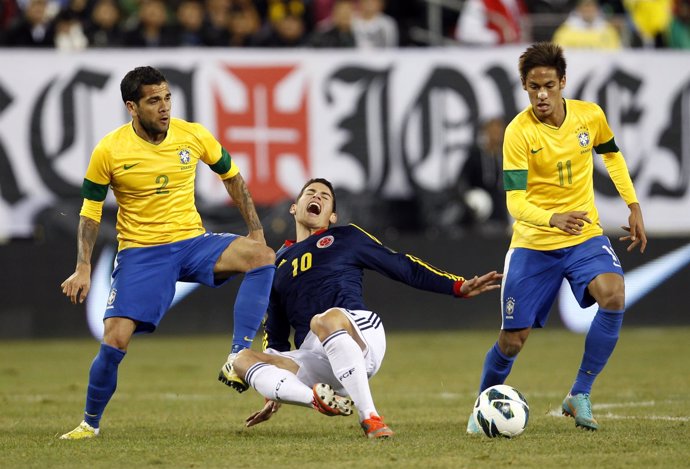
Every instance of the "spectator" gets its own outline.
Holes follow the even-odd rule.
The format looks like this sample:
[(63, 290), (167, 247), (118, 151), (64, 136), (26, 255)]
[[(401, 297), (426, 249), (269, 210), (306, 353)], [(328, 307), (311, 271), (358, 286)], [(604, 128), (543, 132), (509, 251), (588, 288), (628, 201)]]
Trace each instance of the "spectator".
[(230, 35), (228, 30), (230, 26), (230, 12), (231, 0), (206, 0), (206, 14), (204, 23), (205, 41), (208, 46), (226, 46), (229, 42)]
[(321, 29), (314, 32), (311, 36), (309, 42), (311, 46), (319, 48), (352, 48), (356, 46), (355, 37), (353, 31), (353, 24), (354, 6), (352, 0), (337, 0), (333, 6), (332, 14), (327, 24), (321, 26)]
[(605, 19), (599, 7), (597, 0), (580, 0), (577, 6), (567, 19), (556, 31), (553, 38), (554, 42), (566, 48), (611, 49), (621, 49), (620, 35), (614, 26)]
[(88, 40), (83, 30), (82, 24), (74, 11), (69, 9), (65, 9), (58, 14), (54, 21), (54, 44), (55, 48), (61, 51), (70, 52), (84, 50), (88, 45)]
[(176, 45), (176, 40), (172, 31), (168, 26), (167, 12), (165, 3), (161, 0), (142, 0), (141, 6), (138, 15), (138, 21), (136, 25), (125, 33), (125, 45), (131, 47), (168, 47)]
[(86, 27), (86, 35), (88, 39), (90, 47), (98, 48), (113, 47), (121, 47), (124, 43), (124, 33), (120, 21), (122, 17), (118, 4), (113, 0), (98, 0), (94, 6), (92, 11), (91, 18)]
[(466, 0), (458, 20), (458, 25), (456, 31), (456, 39), (464, 44), (475, 45), (495, 45), (516, 44), (527, 40), (526, 28), (524, 24), (527, 20), (526, 8), (522, 0)]
[(384, 8), (384, 0), (359, 0), (359, 8), (357, 14), (353, 20), (353, 30), (357, 47), (360, 48), (383, 48), (398, 47), (399, 41), (398, 26), (394, 19), (383, 12)]
[(257, 8), (260, 15), (268, 24), (274, 24), (278, 22), (286, 16), (293, 16), (301, 19), (306, 33), (310, 34), (313, 30), (315, 22), (314, 17), (313, 0), (258, 0), (253, 3), (257, 4)]
[(19, 14), (19, 9), (17, 4), (15, 0), (0, 0), (0, 33), (6, 29)]
[(633, 47), (660, 48), (665, 46), (666, 34), (670, 25), (672, 16), (672, 0), (624, 0), (624, 6), (631, 22), (631, 26), (633, 30)]
[(480, 224), (485, 228), (502, 230), (507, 228), (509, 219), (505, 202), (505, 192), (503, 188), (503, 155), (502, 151), (504, 134), (506, 125), (504, 119), (498, 116), (485, 121), (482, 125), (475, 144), (470, 148), (466, 162), (460, 175), (460, 181), (458, 185), (461, 191), (464, 205), (468, 208), (464, 222), (468, 224)]
[(305, 31), (304, 23), (301, 17), (292, 15), (288, 15), (269, 24), (260, 32), (255, 37), (252, 45), (263, 47), (281, 48), (288, 47), (298, 47), (306, 44)]
[(252, 38), (261, 30), (261, 21), (256, 8), (251, 0), (234, 0), (230, 9), (229, 26), (229, 45), (232, 47), (244, 47), (250, 45)]
[(53, 47), (54, 43), (54, 30), (47, 12), (48, 2), (45, 0), (29, 0), (23, 13), (17, 17), (7, 32), (5, 41), (8, 46), (19, 47)]
[(203, 4), (198, 0), (182, 0), (178, 5), (176, 12), (177, 25), (173, 28), (176, 42), (176, 45), (181, 46), (197, 47), (205, 45), (204, 34), (204, 24), (205, 12)]
[(676, 0), (674, 8), (674, 13), (668, 32), (668, 46), (672, 48), (681, 49), (690, 49), (690, 0)]

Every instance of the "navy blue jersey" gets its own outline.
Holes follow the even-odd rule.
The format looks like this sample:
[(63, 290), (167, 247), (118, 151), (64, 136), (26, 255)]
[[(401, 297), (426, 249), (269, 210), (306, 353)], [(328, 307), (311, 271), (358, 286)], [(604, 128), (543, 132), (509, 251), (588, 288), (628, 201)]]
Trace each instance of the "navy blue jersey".
[(334, 307), (356, 310), (367, 310), (363, 300), (363, 269), (373, 270), (390, 278), (420, 289), (457, 296), (463, 278), (440, 270), (409, 254), (398, 253), (384, 246), (374, 237), (355, 225), (330, 228), (314, 234), (299, 243), (286, 242), (277, 252), (276, 261), (277, 268), (273, 283), (265, 326), (266, 330), (266, 346), (281, 351), (290, 350), (289, 336), (291, 327), (295, 329), (295, 346), (299, 347), (309, 331), (310, 320), (315, 315)]

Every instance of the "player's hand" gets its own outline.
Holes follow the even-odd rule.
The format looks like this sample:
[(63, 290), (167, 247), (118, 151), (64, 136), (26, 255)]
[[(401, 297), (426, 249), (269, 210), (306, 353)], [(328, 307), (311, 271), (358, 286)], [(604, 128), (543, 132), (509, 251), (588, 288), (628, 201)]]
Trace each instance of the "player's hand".
[(265, 421), (269, 420), (273, 414), (277, 412), (281, 405), (280, 403), (270, 400), (266, 400), (264, 407), (259, 411), (255, 412), (248, 417), (245, 421), (246, 427), (250, 427)]
[(501, 286), (499, 282), (504, 275), (493, 271), (480, 276), (476, 276), (470, 279), (466, 279), (460, 288), (461, 296), (467, 298), (476, 296), (482, 293), (500, 288)]
[(555, 227), (571, 235), (580, 235), (585, 224), (585, 222), (591, 224), (592, 222), (587, 216), (587, 211), (573, 211), (571, 212), (553, 214), (550, 220), (550, 226)]
[(640, 245), (640, 252), (643, 254), (646, 248), (647, 240), (641, 209), (638, 203), (635, 203), (630, 205), (629, 226), (622, 226), (624, 230), (629, 232), (629, 235), (620, 237), (619, 241), (631, 241), (631, 244), (627, 247), (627, 251), (630, 252), (635, 249), (636, 246)]
[(83, 303), (90, 289), (90, 281), (91, 267), (85, 264), (79, 264), (73, 274), (61, 284), (63, 294), (70, 298), (72, 304)]

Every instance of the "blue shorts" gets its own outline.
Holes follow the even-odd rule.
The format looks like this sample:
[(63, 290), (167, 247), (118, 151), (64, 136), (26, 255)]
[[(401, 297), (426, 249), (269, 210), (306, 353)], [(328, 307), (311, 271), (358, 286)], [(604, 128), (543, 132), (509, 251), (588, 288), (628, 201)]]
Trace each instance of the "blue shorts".
[(127, 317), (138, 323), (135, 332), (153, 332), (171, 305), (175, 292), (175, 285), (177, 281), (197, 283), (213, 287), (218, 287), (230, 279), (216, 280), (213, 271), (215, 265), (222, 252), (239, 236), (227, 233), (207, 233), (190, 239), (157, 246), (125, 249), (117, 253), (104, 319), (111, 317)]
[(603, 273), (616, 273), (623, 276), (623, 270), (607, 236), (597, 236), (575, 246), (547, 251), (541, 251), (523, 248), (510, 249), (506, 256), (501, 297), (502, 315), (502, 329), (509, 330), (533, 327), (539, 328), (544, 326), (559, 290), (564, 279), (568, 280), (574, 295), (581, 307), (585, 308), (593, 305), (595, 301), (586, 288), (594, 278)]

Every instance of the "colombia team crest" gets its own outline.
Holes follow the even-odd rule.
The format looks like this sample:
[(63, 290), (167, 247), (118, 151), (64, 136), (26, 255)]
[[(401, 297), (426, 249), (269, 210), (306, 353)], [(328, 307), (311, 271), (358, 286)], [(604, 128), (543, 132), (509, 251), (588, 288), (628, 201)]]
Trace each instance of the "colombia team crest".
[(330, 246), (334, 243), (334, 236), (330, 235), (319, 239), (316, 244), (317, 248), (326, 248)]

